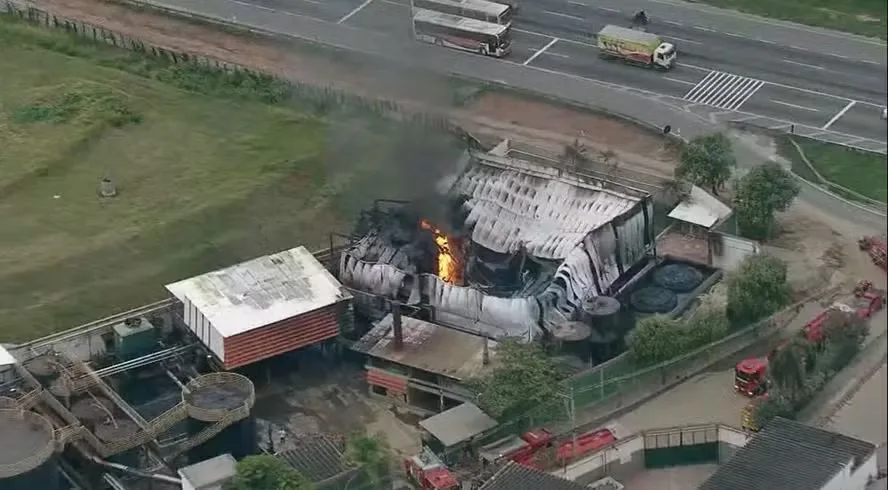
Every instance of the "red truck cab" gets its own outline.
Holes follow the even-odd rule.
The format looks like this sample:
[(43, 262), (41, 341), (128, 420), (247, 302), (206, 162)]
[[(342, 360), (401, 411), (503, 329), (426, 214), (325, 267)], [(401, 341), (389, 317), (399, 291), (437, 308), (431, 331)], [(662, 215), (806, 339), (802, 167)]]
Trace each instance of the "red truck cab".
[(766, 359), (756, 358), (751, 358), (739, 362), (735, 368), (735, 379), (734, 386), (735, 390), (748, 396), (752, 397), (766, 392), (768, 384), (767, 375), (767, 369), (768, 363)]

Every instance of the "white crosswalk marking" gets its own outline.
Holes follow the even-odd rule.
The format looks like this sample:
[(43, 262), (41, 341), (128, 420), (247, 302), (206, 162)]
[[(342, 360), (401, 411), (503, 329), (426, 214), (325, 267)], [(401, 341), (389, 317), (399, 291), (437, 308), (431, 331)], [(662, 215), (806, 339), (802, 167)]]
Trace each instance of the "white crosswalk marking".
[(754, 79), (717, 71), (712, 71), (708, 75), (685, 94), (684, 99), (696, 103), (703, 104), (731, 111), (737, 110), (761, 88), (764, 82)]

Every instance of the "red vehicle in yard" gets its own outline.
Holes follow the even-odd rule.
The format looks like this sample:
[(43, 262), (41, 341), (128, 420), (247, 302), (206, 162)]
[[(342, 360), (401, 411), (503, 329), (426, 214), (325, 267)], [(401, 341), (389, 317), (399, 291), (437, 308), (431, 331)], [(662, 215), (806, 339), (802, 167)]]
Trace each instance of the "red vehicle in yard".
[(524, 466), (536, 468), (535, 455), (542, 449), (551, 447), (554, 437), (550, 432), (538, 427), (519, 436), (511, 436), (483, 446), (479, 451), (482, 462), (490, 464), (508, 460)]
[[(874, 288), (872, 282), (863, 280), (858, 282), (852, 294), (833, 303), (830, 308), (820, 313), (807, 323), (798, 334), (811, 344), (820, 345), (824, 339), (824, 328), (835, 315), (852, 315), (861, 320), (866, 320), (885, 306), (885, 291)], [(735, 379), (734, 384), (735, 390), (748, 396), (753, 397), (761, 395), (767, 392), (769, 383), (767, 375), (768, 362), (782, 348), (788, 345), (789, 341), (785, 340), (772, 349), (766, 358), (752, 358), (741, 361), (735, 366)]]
[(424, 447), (420, 454), (404, 460), (404, 468), (407, 475), (421, 490), (458, 490), (460, 486), (459, 482), (446, 466), (437, 458), (432, 451)]
[(580, 457), (599, 450), (607, 446), (616, 442), (617, 438), (612, 430), (606, 428), (591, 431), (583, 434), (576, 437), (576, 447), (574, 447), (573, 438), (557, 446), (557, 457), (558, 461), (563, 463), (572, 459)]
[(860, 249), (867, 252), (871, 259), (876, 265), (884, 270), (888, 271), (888, 249), (888, 245), (886, 245), (886, 237), (868, 236), (860, 238), (858, 244)]

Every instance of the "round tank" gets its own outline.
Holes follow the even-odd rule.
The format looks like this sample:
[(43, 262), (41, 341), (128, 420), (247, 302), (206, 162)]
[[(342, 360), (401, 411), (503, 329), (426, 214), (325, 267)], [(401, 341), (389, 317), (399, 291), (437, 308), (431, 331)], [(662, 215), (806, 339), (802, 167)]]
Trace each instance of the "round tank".
[(620, 314), (622, 306), (619, 300), (615, 298), (606, 296), (599, 296), (585, 301), (582, 306), (583, 321), (589, 325), (594, 329), (593, 335), (590, 336), (590, 342), (610, 342), (622, 336), (623, 330), (620, 320)]
[(188, 416), (187, 425), (189, 437), (195, 437), (206, 428), (225, 418), (235, 421), (220, 432), (201, 444), (190, 450), (187, 455), (190, 462), (197, 462), (228, 452), (237, 459), (259, 452), (255, 421), (250, 413), (255, 401), (255, 393), (253, 384), (248, 378), (234, 373), (212, 373), (195, 379), (188, 383), (183, 393), (183, 399)]
[(24, 363), (24, 368), (29, 372), (42, 384), (48, 384), (59, 375), (59, 365), (55, 358), (50, 354), (45, 354), (34, 358)]
[(14, 409), (18, 408), (17, 401), (13, 398), (8, 397), (4, 396), (0, 396), (0, 409)]
[[(101, 409), (97, 407), (93, 406), (94, 411), (91, 415), (100, 417), (91, 420), (93, 431), (96, 437), (101, 441), (107, 443), (112, 443), (126, 440), (134, 436), (140, 429), (136, 423), (122, 415), (116, 415), (112, 418), (108, 418), (107, 414), (100, 415)], [(136, 448), (116, 454), (106, 459), (112, 462), (132, 467), (139, 467), (139, 448)], [(104, 399), (99, 399), (110, 403), (110, 400)], [(72, 412), (74, 407), (76, 403), (72, 405)]]
[(60, 476), (56, 466), (54, 430), (50, 422), (45, 418), (33, 412), (16, 409), (0, 409), (0, 451), (0, 490), (58, 490), (60, 486)]
[(571, 322), (566, 322), (556, 326), (551, 333), (556, 343), (560, 346), (560, 350), (565, 354), (575, 355), (585, 362), (589, 362), (591, 356), (591, 352), (589, 346), (589, 339), (592, 333), (590, 326), (583, 322), (573, 321)]

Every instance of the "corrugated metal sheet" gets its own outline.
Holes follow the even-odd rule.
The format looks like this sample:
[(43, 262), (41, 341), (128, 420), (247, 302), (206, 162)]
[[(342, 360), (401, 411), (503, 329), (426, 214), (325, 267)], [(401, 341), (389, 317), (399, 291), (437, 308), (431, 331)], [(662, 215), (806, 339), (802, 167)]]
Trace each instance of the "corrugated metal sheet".
[(378, 386), (385, 388), (391, 393), (406, 394), (408, 383), (407, 378), (395, 375), (379, 369), (373, 368), (367, 368), (367, 380), (368, 384)]
[(250, 364), (338, 336), (340, 327), (339, 305), (331, 305), (324, 308), (241, 334), (224, 338), (224, 351), (223, 364), (226, 369), (232, 369)]

